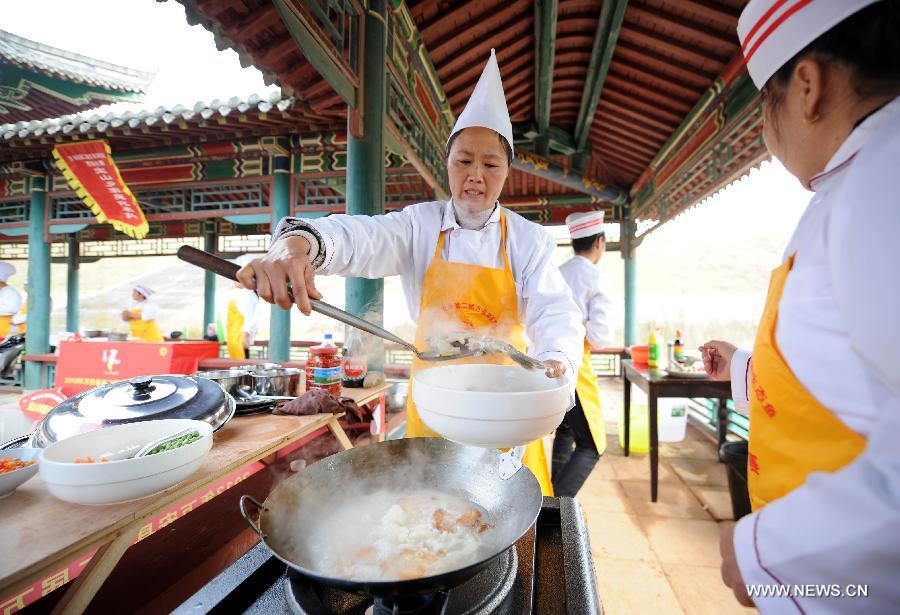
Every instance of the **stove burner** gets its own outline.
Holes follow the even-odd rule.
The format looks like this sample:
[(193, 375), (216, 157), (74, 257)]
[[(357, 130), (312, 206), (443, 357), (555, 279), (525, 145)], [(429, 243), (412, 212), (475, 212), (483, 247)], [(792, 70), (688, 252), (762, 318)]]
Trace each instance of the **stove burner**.
[(289, 569), (284, 582), (288, 603), (294, 615), (364, 615), (370, 611), (373, 615), (404, 614), (427, 615), (486, 615), (509, 612), (504, 608), (508, 603), (518, 570), (518, 558), (515, 547), (511, 547), (488, 566), (465, 583), (446, 592), (425, 596), (409, 596), (393, 599), (381, 599), (374, 601), (374, 611), (367, 610), (373, 605), (372, 599), (323, 585), (310, 580)]

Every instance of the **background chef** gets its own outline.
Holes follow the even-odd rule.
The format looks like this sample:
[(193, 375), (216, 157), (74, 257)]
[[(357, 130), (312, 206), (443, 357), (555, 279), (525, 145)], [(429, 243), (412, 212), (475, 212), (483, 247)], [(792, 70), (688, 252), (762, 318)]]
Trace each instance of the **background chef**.
[(19, 312), (22, 307), (23, 300), (19, 291), (7, 284), (8, 279), (15, 274), (16, 269), (12, 264), (5, 262), (0, 262), (0, 339), (7, 337), (15, 332), (12, 326), (12, 318)]
[[(316, 220), (286, 218), (280, 224), (268, 254), (238, 272), (243, 285), (256, 289), (262, 298), (288, 309), (287, 283), (291, 282), (299, 309), (309, 314), (308, 297), (319, 298), (314, 282), (314, 274), (379, 278), (400, 274), (411, 317), (417, 321), (416, 346), (426, 347), (428, 334), (451, 320), (473, 327), (489, 327), (493, 336), (501, 336), (523, 349), (529, 339), (529, 352), (546, 363), (548, 375), (575, 374), (583, 353), (584, 328), (582, 318), (557, 268), (550, 262), (556, 243), (543, 228), (500, 206), (498, 200), (509, 171), (513, 153), (512, 130), (496, 58), (493, 50), (476, 86), (449, 139), (446, 154), (451, 200), (416, 204), (382, 216), (335, 215)], [(538, 441), (528, 446), (524, 460), (540, 480), (544, 494), (552, 491), (543, 445)], [(410, 393), (407, 418), (407, 436), (437, 436), (419, 421)], [(415, 360), (413, 372), (422, 366)]]
[(606, 244), (602, 210), (570, 214), (565, 220), (572, 240), (574, 256), (560, 267), (560, 272), (571, 290), (573, 298), (581, 313), (586, 330), (583, 358), (578, 370), (575, 407), (566, 414), (554, 437), (552, 459), (552, 479), (555, 495), (575, 497), (606, 448), (606, 440), (597, 379), (590, 361), (591, 351), (607, 347), (612, 341), (612, 331), (608, 321), (611, 303), (605, 292), (602, 276), (597, 264), (604, 253)]
[[(249, 349), (252, 345), (259, 327), (259, 313), (260, 299), (254, 291), (246, 288), (237, 281), (226, 292), (223, 300), (219, 302), (217, 325), (219, 341), (226, 343), (228, 356), (233, 359), (246, 359), (249, 355)], [(243, 267), (253, 259), (250, 255), (242, 255), (233, 262)]]
[(745, 585), (867, 585), (867, 598), (791, 596), (753, 599), (762, 613), (900, 613), (900, 422), (900, 201), (896, 187), (900, 144), (900, 3), (894, 0), (817, 0), (810, 2), (751, 0), (739, 19), (738, 32), (749, 73), (763, 94), (764, 136), (771, 152), (809, 189), (816, 191), (786, 250), (784, 263), (772, 272), (766, 305), (752, 354), (724, 342), (710, 342), (701, 347), (709, 374), (731, 380), (735, 402), (750, 409), (748, 481), (753, 512), (722, 533), (723, 578), (743, 603), (751, 604)]
[(152, 342), (163, 342), (164, 338), (156, 320), (159, 310), (158, 304), (150, 298), (154, 291), (145, 285), (137, 284), (132, 291), (132, 299), (127, 309), (122, 311), (122, 319), (129, 323), (130, 335), (143, 341)]

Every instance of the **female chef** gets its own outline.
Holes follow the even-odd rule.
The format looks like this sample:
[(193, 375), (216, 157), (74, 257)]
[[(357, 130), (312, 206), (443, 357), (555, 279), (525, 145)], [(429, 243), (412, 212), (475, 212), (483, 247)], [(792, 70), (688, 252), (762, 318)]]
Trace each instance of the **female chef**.
[[(750, 427), (748, 479), (753, 512), (722, 532), (723, 578), (743, 604), (752, 604), (747, 587), (786, 585), (790, 595), (752, 599), (763, 613), (840, 612), (893, 613), (900, 611), (900, 368), (900, 201), (896, 185), (900, 159), (900, 3), (894, 0), (751, 0), (739, 19), (738, 32), (749, 73), (763, 95), (765, 141), (773, 155), (815, 195), (798, 224), (780, 267), (774, 270), (752, 354), (723, 342), (708, 342), (701, 349), (710, 376), (732, 380), (733, 396), (738, 405), (749, 405)], [(808, 585), (828, 587), (827, 595), (815, 597), (797, 589)], [(857, 585), (866, 586), (867, 598), (857, 598)]]
[[(425, 348), (428, 336), (451, 320), (472, 328), (489, 327), (494, 337), (501, 336), (523, 349), (530, 339), (529, 352), (546, 363), (548, 376), (575, 375), (581, 361), (585, 332), (580, 314), (557, 268), (550, 261), (556, 243), (543, 228), (500, 206), (497, 201), (509, 172), (513, 154), (512, 128), (494, 51), (449, 138), (446, 153), (451, 200), (413, 205), (383, 216), (335, 215), (313, 221), (289, 218), (281, 221), (269, 254), (239, 271), (240, 283), (257, 290), (262, 298), (287, 309), (291, 304), (286, 285), (291, 282), (298, 307), (305, 313), (310, 313), (308, 299), (321, 297), (314, 284), (314, 274), (378, 278), (401, 275), (409, 311), (417, 323), (416, 346)], [(552, 492), (543, 446), (539, 440), (527, 447), (524, 460), (540, 480), (545, 495)], [(438, 436), (420, 421), (409, 394), (406, 436)], [(422, 366), (415, 360), (413, 372)]]
[(128, 308), (122, 311), (122, 319), (129, 323), (130, 335), (143, 341), (152, 342), (163, 342), (164, 338), (156, 320), (159, 310), (158, 304), (149, 297), (153, 294), (153, 290), (141, 284), (137, 284), (132, 291), (132, 300)]

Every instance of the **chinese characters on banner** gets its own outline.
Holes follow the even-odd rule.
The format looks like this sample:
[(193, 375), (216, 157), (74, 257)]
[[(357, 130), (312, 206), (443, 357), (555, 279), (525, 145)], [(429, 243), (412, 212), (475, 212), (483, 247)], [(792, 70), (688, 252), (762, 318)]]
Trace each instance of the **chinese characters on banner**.
[(112, 159), (109, 147), (105, 141), (96, 140), (56, 145), (53, 151), (53, 156), (57, 167), (61, 170), (70, 186), (90, 209), (100, 222), (108, 222), (117, 230), (135, 239), (142, 239), (148, 233), (148, 224), (146, 218), (133, 194), (124, 182), (118, 169)]

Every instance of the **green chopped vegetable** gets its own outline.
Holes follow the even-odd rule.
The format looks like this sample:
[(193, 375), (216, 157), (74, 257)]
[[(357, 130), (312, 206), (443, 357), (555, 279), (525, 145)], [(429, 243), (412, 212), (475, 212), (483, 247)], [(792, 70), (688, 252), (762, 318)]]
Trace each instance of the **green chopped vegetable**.
[(147, 453), (147, 455), (151, 455), (175, 449), (199, 440), (201, 436), (196, 431), (179, 438), (162, 443)]

